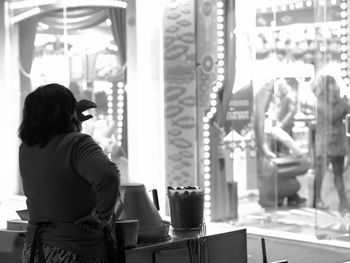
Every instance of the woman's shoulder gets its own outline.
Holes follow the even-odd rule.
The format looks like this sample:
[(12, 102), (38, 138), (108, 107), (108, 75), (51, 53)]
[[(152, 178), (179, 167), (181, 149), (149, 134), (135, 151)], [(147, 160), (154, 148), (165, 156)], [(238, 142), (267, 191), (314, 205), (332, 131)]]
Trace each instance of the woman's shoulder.
[(91, 136), (87, 134), (79, 132), (71, 132), (66, 134), (65, 134), (62, 141), (64, 142), (62, 143), (66, 143), (73, 144), (79, 142), (89, 141), (93, 140)]
[(95, 152), (95, 150), (99, 147), (97, 143), (95, 141), (90, 135), (79, 132), (74, 132), (67, 134), (60, 142), (60, 146), (70, 150), (73, 154), (75, 154), (79, 152), (90, 153)]

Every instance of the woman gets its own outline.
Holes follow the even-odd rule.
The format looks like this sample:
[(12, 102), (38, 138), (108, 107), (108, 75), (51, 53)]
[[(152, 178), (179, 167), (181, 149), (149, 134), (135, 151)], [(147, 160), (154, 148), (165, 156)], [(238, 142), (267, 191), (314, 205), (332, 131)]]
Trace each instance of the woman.
[(23, 251), (23, 262), (62, 262), (66, 263), (93, 262), (103, 263), (108, 261), (108, 230), (111, 223), (115, 204), (119, 194), (120, 175), (119, 171), (93, 139), (88, 135), (81, 133), (81, 122), (90, 117), (82, 115), (82, 111), (89, 107), (78, 105), (80, 109), (77, 113), (77, 103), (71, 91), (57, 83), (39, 87), (25, 98), (23, 113), (23, 119), (19, 129), (19, 136), (22, 141), (19, 151), (19, 166), (30, 219)]
[(315, 178), (314, 207), (321, 209), (327, 209), (321, 198), (321, 188), (324, 174), (329, 162), (332, 164), (334, 176), (334, 184), (338, 194), (339, 200), (339, 212), (350, 212), (350, 204), (346, 195), (343, 177), (344, 167), (344, 160), (347, 153), (345, 129), (343, 121), (346, 114), (350, 112), (350, 107), (346, 99), (340, 97), (340, 90), (334, 78), (328, 74), (320, 77), (317, 81), (313, 83), (313, 87), (317, 100), (317, 112), (316, 116), (317, 120), (316, 124), (315, 159)]

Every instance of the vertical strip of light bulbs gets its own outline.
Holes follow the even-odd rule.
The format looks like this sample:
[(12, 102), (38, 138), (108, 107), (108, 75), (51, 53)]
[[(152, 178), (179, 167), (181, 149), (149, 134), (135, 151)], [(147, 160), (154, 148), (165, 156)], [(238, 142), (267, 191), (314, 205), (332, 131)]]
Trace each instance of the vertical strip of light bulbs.
[[(107, 98), (107, 122), (109, 126), (113, 120), (113, 90), (112, 85), (106, 90)], [(111, 159), (112, 158), (111, 153), (108, 153), (108, 157)]]
[[(117, 91), (116, 89), (117, 97), (117, 104), (116, 111), (117, 109), (116, 120), (117, 133), (116, 138), (115, 137), (118, 146), (121, 146), (122, 140), (123, 121), (124, 105), (124, 83), (121, 81), (117, 83)], [(114, 113), (113, 107), (114, 95), (113, 89), (112, 87), (107, 90), (108, 97), (107, 98), (108, 101), (107, 106), (107, 118), (108, 122), (112, 122)]]
[(203, 118), (203, 142), (204, 170), (204, 189), (205, 193), (204, 212), (206, 222), (211, 221), (211, 187), (210, 179), (211, 181), (210, 164), (210, 130), (209, 132), (210, 124), (209, 126), (210, 121), (213, 117), (217, 110), (217, 94), (219, 90), (223, 87), (224, 75), (224, 43), (225, 45), (224, 36), (225, 36), (224, 29), (225, 29), (224, 22), (224, 0), (218, 0), (217, 3), (217, 74), (216, 83), (212, 87), (210, 93), (210, 109), (207, 113)]
[(112, 120), (113, 122), (113, 88), (111, 87), (109, 88), (108, 88), (106, 92), (107, 94), (107, 118), (109, 124)]
[(117, 145), (121, 147), (122, 141), (123, 121), (124, 105), (124, 90), (125, 86), (124, 82), (120, 81), (117, 84), (117, 139), (116, 137)]
[(341, 42), (340, 51), (341, 71), (341, 75), (343, 80), (347, 87), (349, 87), (350, 81), (349, 77), (348, 64), (348, 35), (349, 26), (348, 21), (348, 5), (347, 0), (341, 0), (340, 7), (341, 8), (340, 15), (341, 19), (340, 24), (341, 22), (340, 38)]

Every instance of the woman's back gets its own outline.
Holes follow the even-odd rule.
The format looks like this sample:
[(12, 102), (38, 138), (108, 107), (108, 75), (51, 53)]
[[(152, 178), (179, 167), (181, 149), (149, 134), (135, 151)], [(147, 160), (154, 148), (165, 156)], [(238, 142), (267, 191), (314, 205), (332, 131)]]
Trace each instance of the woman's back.
[(27, 197), (27, 204), (30, 214), (31, 221), (50, 220), (65, 222), (73, 222), (91, 211), (95, 205), (96, 200), (91, 187), (83, 177), (77, 173), (75, 160), (74, 156), (78, 150), (79, 145), (85, 136), (77, 132), (62, 134), (55, 137), (43, 148), (37, 146), (29, 147), (25, 144), (21, 144), (19, 154), (20, 172), (22, 177), (24, 192)]

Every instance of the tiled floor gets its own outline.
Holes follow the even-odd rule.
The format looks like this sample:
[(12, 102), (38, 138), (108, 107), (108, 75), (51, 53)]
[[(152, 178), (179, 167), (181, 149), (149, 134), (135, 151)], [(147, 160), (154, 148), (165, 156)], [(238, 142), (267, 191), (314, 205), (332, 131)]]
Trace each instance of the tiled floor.
[[(240, 198), (238, 211), (239, 217), (238, 221), (231, 222), (237, 225), (243, 225), (255, 230), (259, 229), (263, 230), (274, 231), (283, 235), (283, 232), (291, 234), (296, 234), (313, 239), (322, 240), (339, 240), (344, 246), (350, 246), (350, 234), (349, 230), (350, 222), (350, 213), (345, 214), (341, 214), (337, 211), (338, 203), (338, 197), (333, 182), (333, 175), (330, 169), (324, 177), (322, 192), (323, 201), (328, 205), (330, 209), (326, 211), (316, 210), (311, 207), (311, 203), (313, 192), (313, 176), (312, 171), (303, 177), (299, 178), (302, 185), (300, 194), (308, 199), (307, 206), (296, 209), (290, 209), (285, 207), (267, 211), (263, 209), (257, 204), (258, 196), (254, 191), (248, 195)], [(344, 174), (345, 187), (350, 188), (350, 168)], [(349, 244), (343, 244), (345, 242)]]

